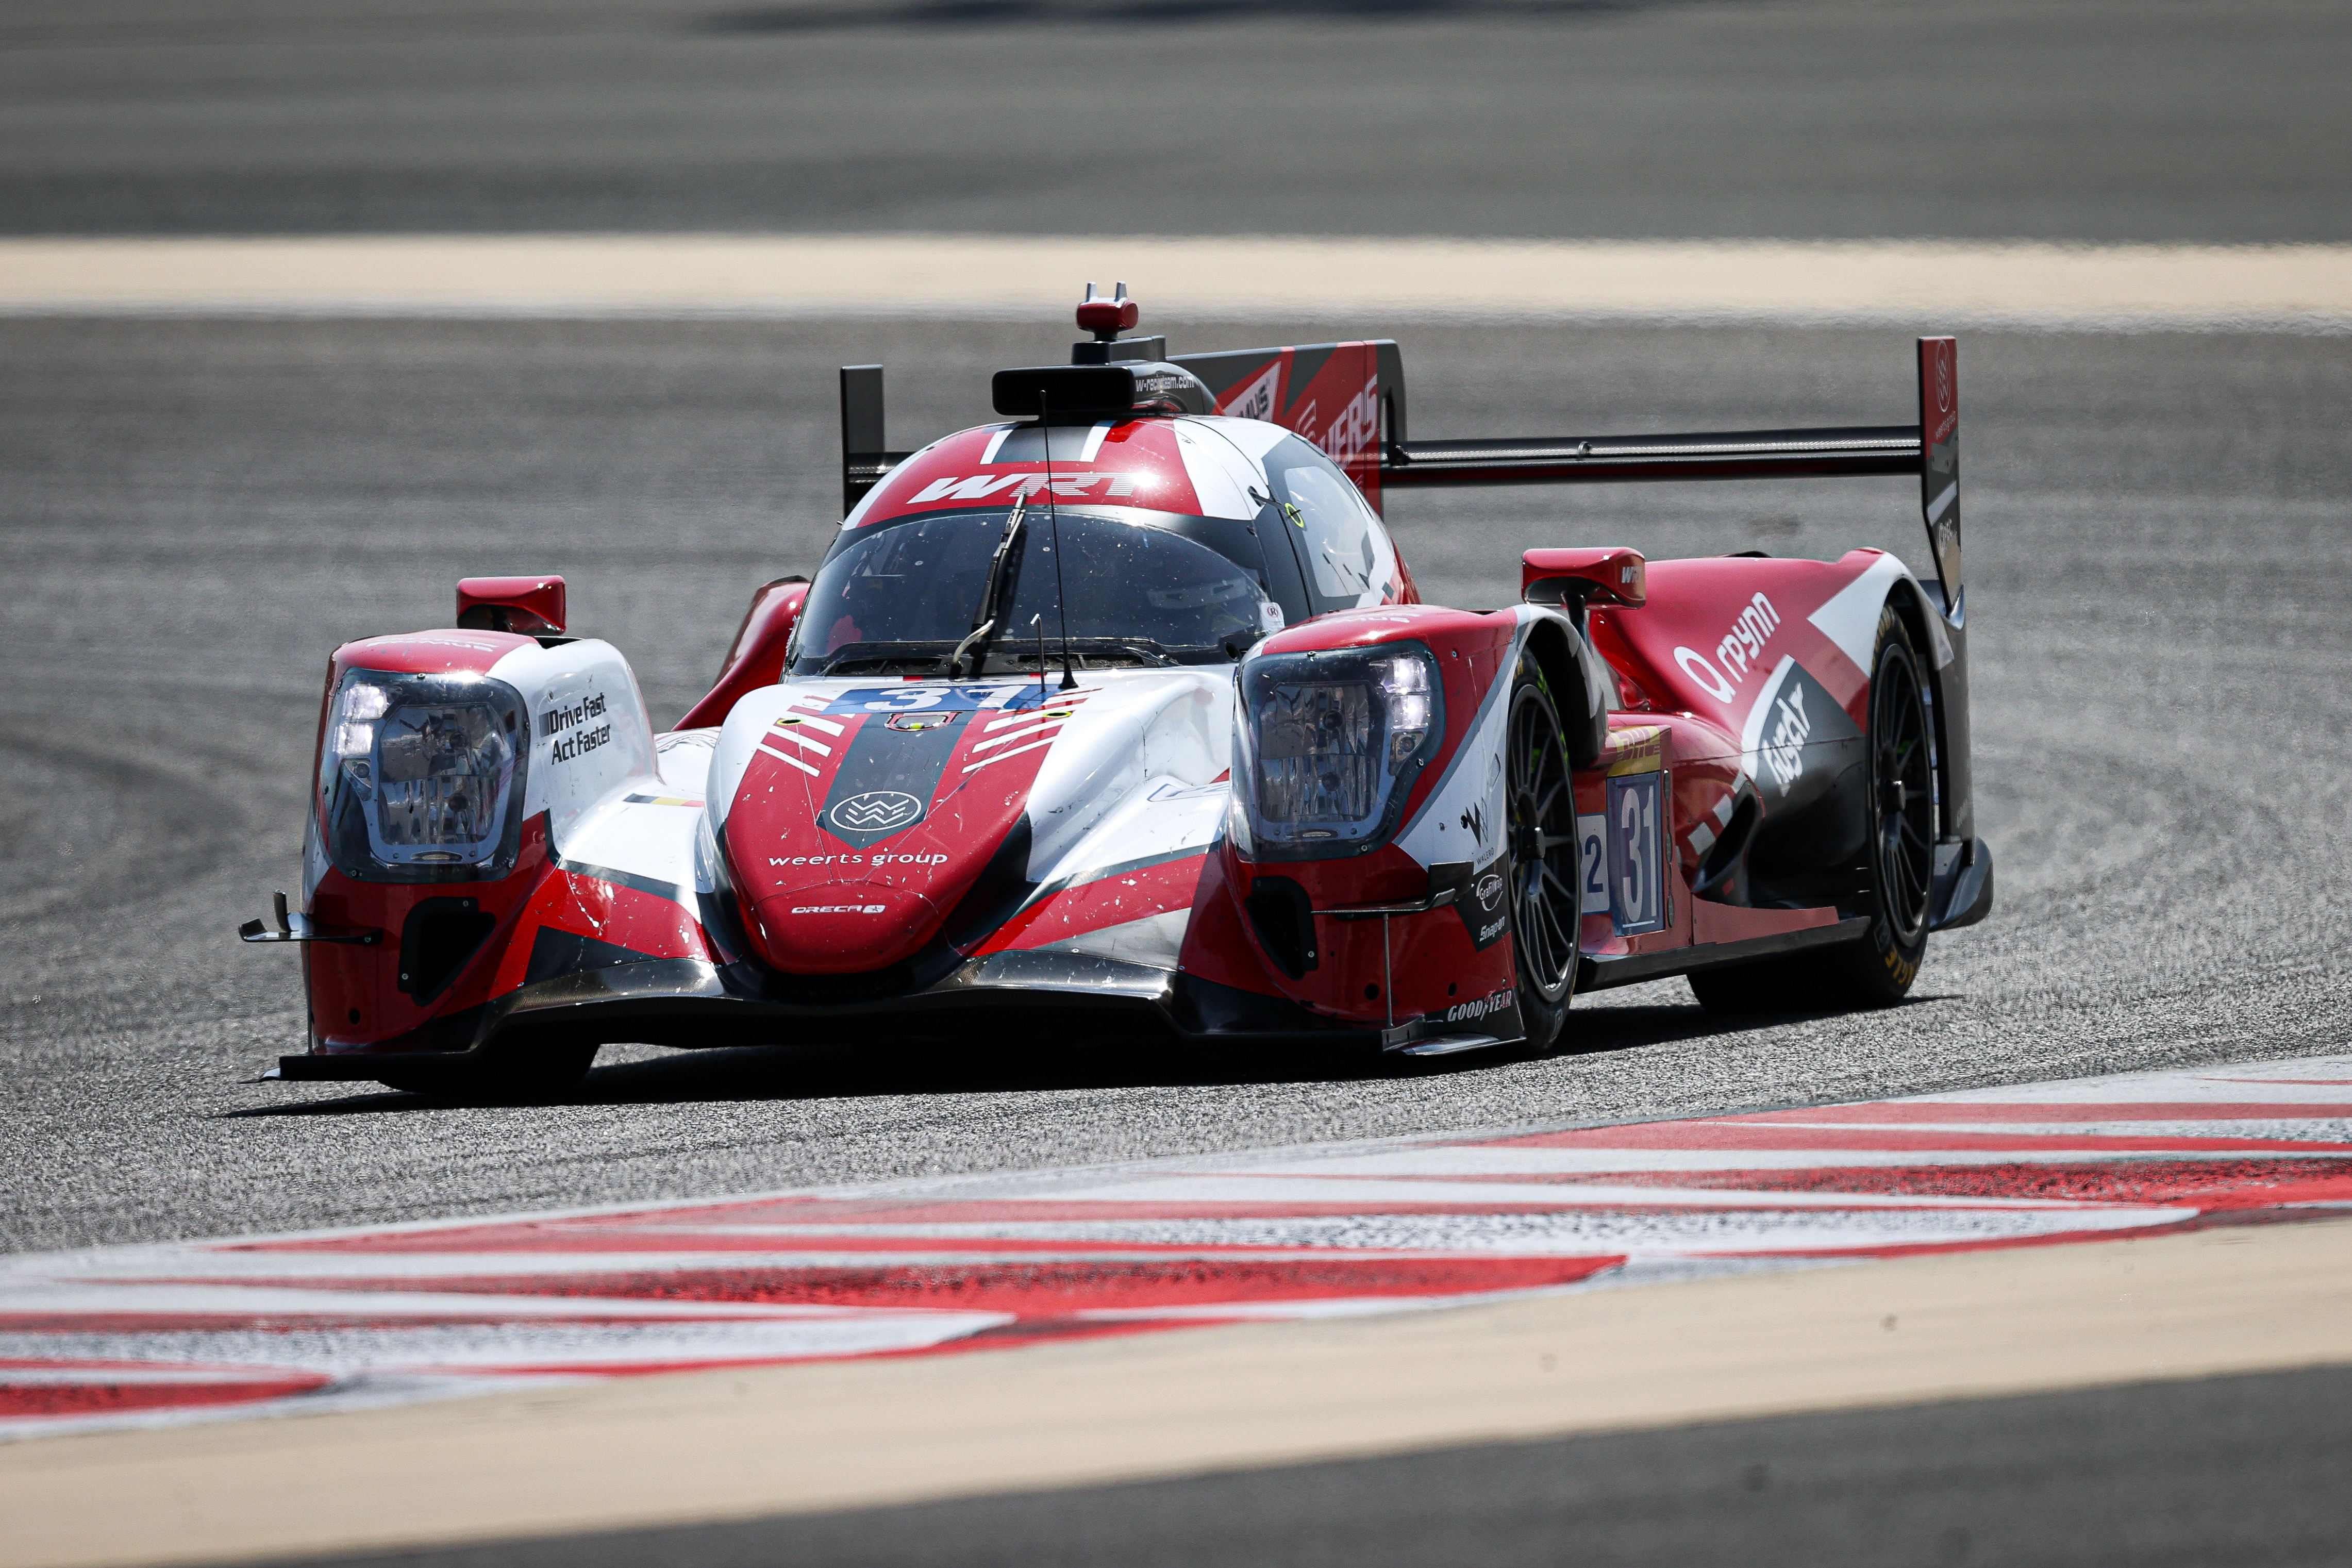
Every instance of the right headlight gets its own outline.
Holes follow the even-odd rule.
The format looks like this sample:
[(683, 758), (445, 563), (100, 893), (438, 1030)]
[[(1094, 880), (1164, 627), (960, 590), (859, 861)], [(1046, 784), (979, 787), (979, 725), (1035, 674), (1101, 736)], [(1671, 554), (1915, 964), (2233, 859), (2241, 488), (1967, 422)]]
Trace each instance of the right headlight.
[(517, 861), (523, 778), (531, 742), (520, 695), (502, 681), (460, 675), (415, 675), (353, 669), (346, 672), (330, 709), (320, 760), (319, 787), (327, 850), (344, 874), (369, 881), (469, 880), (506, 875)]
[(1243, 666), (1238, 779), (1255, 853), (1265, 858), (1310, 858), (1355, 853), (1373, 847), (1392, 833), (1412, 780), (1437, 749), (1444, 731), (1442, 684), (1434, 655), (1419, 643), (1390, 643), (1366, 648), (1260, 656)]

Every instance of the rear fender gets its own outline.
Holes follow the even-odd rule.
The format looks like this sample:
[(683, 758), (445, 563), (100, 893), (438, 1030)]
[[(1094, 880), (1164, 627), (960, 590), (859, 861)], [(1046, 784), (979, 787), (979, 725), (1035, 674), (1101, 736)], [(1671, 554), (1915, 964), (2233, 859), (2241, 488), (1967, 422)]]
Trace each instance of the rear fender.
[(1596, 608), (1591, 615), (1594, 641), (1655, 711), (1691, 711), (1737, 736), (1745, 769), (1753, 778), (1763, 814), (1751, 857), (1756, 872), (1778, 898), (1813, 902), (1835, 897), (1863, 848), (1854, 832), (1865, 775), (1870, 668), (1881, 616), (1889, 606), (1902, 616), (1926, 664), (1936, 729), (1940, 837), (1956, 845), (1969, 835), (1964, 630), (1948, 623), (1932, 595), (1895, 555), (1859, 549), (1832, 563), (1738, 557), (1650, 563), (1646, 606)]

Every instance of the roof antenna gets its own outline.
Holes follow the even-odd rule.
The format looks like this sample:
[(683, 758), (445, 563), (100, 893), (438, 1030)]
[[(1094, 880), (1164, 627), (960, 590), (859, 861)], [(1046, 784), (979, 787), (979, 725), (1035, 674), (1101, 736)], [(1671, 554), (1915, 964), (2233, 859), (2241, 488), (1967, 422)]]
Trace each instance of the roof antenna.
[[(1042, 384), (1039, 388), (1041, 435), (1043, 439), (1045, 479), (1045, 489), (1047, 500), (1056, 581), (1056, 594), (1063, 653), (1064, 675), (1058, 689), (1067, 691), (1076, 687), (1067, 632), (1066, 599), (1058, 535), (1058, 515), (1051, 466), (1051, 426), (1048, 416), (1046, 389)], [(1041, 684), (1043, 678), (1043, 664), (1041, 656)]]

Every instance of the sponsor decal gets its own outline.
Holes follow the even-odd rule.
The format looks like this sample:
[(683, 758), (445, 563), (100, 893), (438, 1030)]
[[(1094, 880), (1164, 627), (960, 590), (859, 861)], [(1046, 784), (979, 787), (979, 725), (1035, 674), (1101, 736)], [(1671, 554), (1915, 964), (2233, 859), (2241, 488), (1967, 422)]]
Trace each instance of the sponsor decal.
[(1752, 665), (1760, 661), (1762, 649), (1782, 620), (1767, 595), (1757, 592), (1716, 650), (1725, 670), (1733, 672), (1735, 679), (1744, 680)]
[(829, 711), (886, 716), (884, 722), (861, 724), (833, 772), (825, 799), (817, 809), (816, 825), (853, 849), (861, 850), (926, 820), (946, 766), (971, 726), (960, 724), (893, 725), (887, 720), (908, 714), (938, 715), (988, 707), (1014, 708), (1023, 693), (1034, 704), (1040, 693), (1038, 681), (966, 686), (931, 681), (844, 691), (825, 704)]
[(1685, 673), (1717, 701), (1728, 704), (1736, 696), (1735, 689), (1703, 655), (1689, 647), (1678, 646), (1675, 651), (1675, 658)]
[(1282, 362), (1277, 356), (1257, 377), (1229, 398), (1218, 412), (1230, 416), (1271, 422), (1274, 418)]
[(612, 727), (609, 722), (593, 730), (576, 731), (553, 742), (550, 751), (551, 762), (567, 763), (608, 743), (612, 737)]
[(1784, 796), (1801, 772), (1803, 763), (1802, 749), (1812, 730), (1812, 721), (1805, 710), (1806, 688), (1802, 682), (1783, 682), (1782, 693), (1774, 703), (1769, 735), (1759, 751), (1759, 761)]
[(1482, 804), (1475, 804), (1461, 814), (1459, 820), (1461, 825), (1482, 847), (1485, 842), (1485, 817)]
[(1829, 691), (1792, 658), (1783, 658), (1759, 693), (1745, 724), (1742, 740), (1746, 769), (1781, 810), (1801, 806), (1821, 795), (1836, 777), (1863, 760), (1864, 734)]
[(795, 906), (788, 911), (793, 915), (812, 914), (833, 914), (846, 913), (877, 914), (885, 912), (885, 905), (835, 904), (826, 905)]
[(1662, 725), (1612, 731), (1608, 737), (1605, 756), (1606, 772), (1611, 774), (1654, 772), (1664, 767), (1666, 731)]
[(1316, 444), (1326, 453), (1344, 466), (1371, 450), (1376, 442), (1378, 430), (1378, 383), (1367, 380), (1361, 391), (1337, 414)]
[(609, 721), (592, 728), (587, 727), (606, 713), (607, 699), (600, 693), (591, 693), (574, 703), (541, 710), (536, 724), (541, 738), (552, 738), (549, 759), (555, 763), (569, 763), (610, 742), (613, 730)]
[(768, 857), (768, 863), (771, 867), (851, 865), (929, 867), (946, 864), (949, 858), (945, 853), (882, 852), (877, 854), (847, 853), (781, 857)]
[(1714, 650), (1714, 658), (1688, 647), (1676, 647), (1674, 657), (1685, 674), (1717, 701), (1730, 704), (1751, 670), (1762, 663), (1763, 649), (1782, 619), (1767, 595), (1759, 592), (1753, 596)]
[(1516, 1008), (1515, 991), (1506, 986), (1472, 1000), (1449, 1006), (1443, 1016), (1447, 1023), (1478, 1021)]
[(592, 693), (576, 703), (553, 707), (542, 710), (539, 716), (539, 733), (543, 738), (562, 733), (587, 723), (604, 714), (607, 706), (605, 698), (601, 694)]
[(1190, 378), (1169, 373), (1139, 374), (1134, 381), (1139, 405), (1162, 395), (1178, 394), (1187, 384)]
[(1510, 924), (1507, 861), (1500, 856), (1475, 871), (1469, 884), (1450, 907), (1460, 919), (1475, 950), (1484, 952), (1508, 932)]
[(833, 826), (851, 833), (877, 835), (898, 831), (917, 822), (925, 815), (926, 805), (922, 799), (898, 790), (868, 790), (841, 799), (826, 812), (826, 821)]
[[(1043, 473), (962, 477), (950, 476), (933, 480), (901, 504), (914, 506), (998, 500), (1008, 503), (1016, 496), (1034, 496), (1049, 489), (1049, 481)], [(1135, 496), (1145, 477), (1130, 473), (1080, 472), (1074, 474), (1057, 474), (1050, 480), (1050, 490), (1060, 497), (1108, 499)], [(1107, 487), (1097, 493), (1093, 487), (1099, 485)]]

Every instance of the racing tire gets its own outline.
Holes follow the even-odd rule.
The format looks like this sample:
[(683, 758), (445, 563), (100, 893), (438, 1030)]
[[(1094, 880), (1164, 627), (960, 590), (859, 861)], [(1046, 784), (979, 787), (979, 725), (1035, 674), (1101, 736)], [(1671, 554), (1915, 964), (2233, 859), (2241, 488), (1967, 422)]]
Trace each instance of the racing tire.
[(599, 1046), (569, 1044), (525, 1051), (501, 1052), (475, 1060), (384, 1072), (376, 1080), (389, 1088), (452, 1104), (532, 1104), (558, 1100), (576, 1089), (593, 1066)]
[(1513, 677), (1506, 723), (1506, 778), (1509, 864), (1509, 919), (1515, 957), (1517, 1005), (1525, 1037), (1519, 1052), (1539, 1057), (1554, 1050), (1563, 1034), (1580, 962), (1580, 871), (1573, 790), (1565, 738), (1548, 684), (1533, 661), (1523, 658)]
[(1903, 619), (1891, 606), (1883, 610), (1873, 655), (1866, 743), (1864, 889), (1856, 910), (1871, 921), (1862, 941), (1794, 958), (1695, 973), (1687, 979), (1702, 1006), (1718, 1012), (1826, 1012), (1888, 1006), (1900, 1002), (1910, 990), (1923, 960), (1930, 927), (1936, 824), (1931, 736), (1924, 667)]

